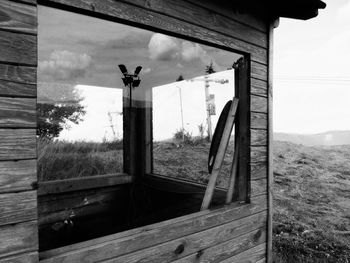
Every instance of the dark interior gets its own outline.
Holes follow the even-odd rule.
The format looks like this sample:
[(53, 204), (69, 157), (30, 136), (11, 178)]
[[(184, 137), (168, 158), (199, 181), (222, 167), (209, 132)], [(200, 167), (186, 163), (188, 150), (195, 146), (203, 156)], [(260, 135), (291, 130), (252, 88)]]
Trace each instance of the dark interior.
[[(143, 179), (133, 183), (109, 187), (64, 193), (39, 196), (39, 229), (40, 241), (39, 245), (40, 251), (43, 251), (72, 244), (107, 235), (181, 216), (199, 211), (206, 186), (188, 182), (184, 182), (176, 179), (172, 179), (162, 176), (146, 175)], [(215, 206), (224, 203), (225, 196), (225, 192), (217, 188), (212, 205)]]

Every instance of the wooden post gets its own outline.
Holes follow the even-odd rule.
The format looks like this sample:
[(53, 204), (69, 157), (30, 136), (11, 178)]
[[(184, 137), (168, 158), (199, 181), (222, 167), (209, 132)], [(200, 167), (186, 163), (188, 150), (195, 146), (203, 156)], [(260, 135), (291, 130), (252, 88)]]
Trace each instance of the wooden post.
[(273, 263), (272, 250), (273, 214), (272, 190), (273, 180), (273, 80), (273, 44), (273, 30), (277, 27), (279, 23), (279, 18), (273, 19), (269, 27), (269, 32), (268, 39), (269, 43), (268, 48), (268, 113), (268, 143), (267, 147), (268, 163), (268, 173), (267, 188), (268, 198), (268, 212), (267, 235), (267, 263)]
[(235, 140), (239, 143), (238, 160), (238, 182), (234, 185), (237, 185), (233, 192), (238, 193), (237, 200), (247, 202), (250, 198), (250, 91), (250, 59), (247, 55), (246, 57), (242, 58), (236, 63), (235, 72), (235, 96), (239, 98), (240, 102), (238, 106), (237, 119), (235, 127)]
[(237, 172), (238, 164), (239, 142), (237, 141), (235, 141), (235, 145), (233, 161), (231, 167), (230, 174), (230, 178), (229, 185), (226, 197), (226, 204), (228, 204), (232, 202), (234, 191), (235, 186), (236, 182)]

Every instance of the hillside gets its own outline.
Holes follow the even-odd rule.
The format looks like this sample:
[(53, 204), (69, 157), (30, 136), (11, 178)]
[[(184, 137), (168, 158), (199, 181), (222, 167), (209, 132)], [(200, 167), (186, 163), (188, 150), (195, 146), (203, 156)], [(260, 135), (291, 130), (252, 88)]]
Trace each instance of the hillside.
[(286, 141), (298, 144), (301, 144), (309, 146), (318, 146), (316, 145), (322, 146), (345, 145), (350, 145), (350, 131), (329, 131), (324, 133), (312, 134), (303, 134), (281, 133), (274, 133), (274, 140), (279, 141)]
[(309, 147), (286, 142), (274, 142), (274, 186), (273, 190), (274, 200), (274, 247), (276, 262), (349, 262), (350, 254), (350, 146), (314, 147)]

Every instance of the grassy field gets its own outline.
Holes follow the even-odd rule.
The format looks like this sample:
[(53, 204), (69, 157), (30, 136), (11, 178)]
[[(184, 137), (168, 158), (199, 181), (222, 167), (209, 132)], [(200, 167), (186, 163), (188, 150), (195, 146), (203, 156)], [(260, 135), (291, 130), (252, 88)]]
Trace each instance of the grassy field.
[(350, 256), (350, 145), (344, 146), (320, 147), (308, 147), (285, 142), (274, 142), (274, 186), (273, 190), (274, 196), (274, 244), (275, 262), (350, 262)]
[(123, 162), (122, 142), (118, 141), (98, 143), (90, 142), (77, 142), (51, 141), (40, 139), (38, 142), (38, 180), (41, 181), (57, 180), (89, 176), (108, 174), (118, 173), (123, 171), (122, 167)]
[[(274, 142), (274, 180), (273, 195), (274, 201), (273, 230), (274, 238), (273, 242), (274, 262), (333, 262), (348, 263), (350, 258), (350, 146), (308, 147), (285, 142)], [(39, 141), (38, 148), (39, 161), (38, 166), (38, 172), (39, 180), (54, 180), (102, 174), (122, 172), (122, 142), (114, 142), (96, 143), (82, 142), (76, 143)], [(171, 176), (206, 184), (208, 182), (207, 163), (209, 144), (204, 139), (184, 144), (173, 142), (158, 142), (154, 144), (154, 173)], [(219, 186), (225, 188), (227, 184), (234, 146), (230, 145), (224, 161), (223, 173), (219, 179)]]
[[(285, 142), (274, 142), (274, 185), (273, 190), (274, 206), (273, 227), (274, 240), (273, 244), (274, 256), (274, 262), (297, 262), (349, 262), (350, 254), (350, 146), (318, 147), (307, 147)], [(209, 143), (202, 143), (195, 145), (183, 145), (170, 142), (154, 144), (154, 169), (156, 173), (167, 175), (207, 184), (208, 179), (207, 166)], [(232, 156), (232, 145), (230, 145), (224, 164), (223, 173), (219, 178), (219, 186), (226, 188)]]

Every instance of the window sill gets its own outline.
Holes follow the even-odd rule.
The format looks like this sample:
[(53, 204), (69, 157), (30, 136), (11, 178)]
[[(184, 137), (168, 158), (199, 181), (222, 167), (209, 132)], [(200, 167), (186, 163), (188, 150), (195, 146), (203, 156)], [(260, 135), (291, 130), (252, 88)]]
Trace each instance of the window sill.
[(133, 183), (134, 177), (124, 173), (118, 173), (116, 174), (97, 175), (93, 176), (85, 177), (71, 179), (40, 182), (38, 184), (38, 196), (42, 196), (52, 194), (56, 194), (70, 192), (74, 191), (91, 189), (95, 188), (113, 186), (126, 184)]

